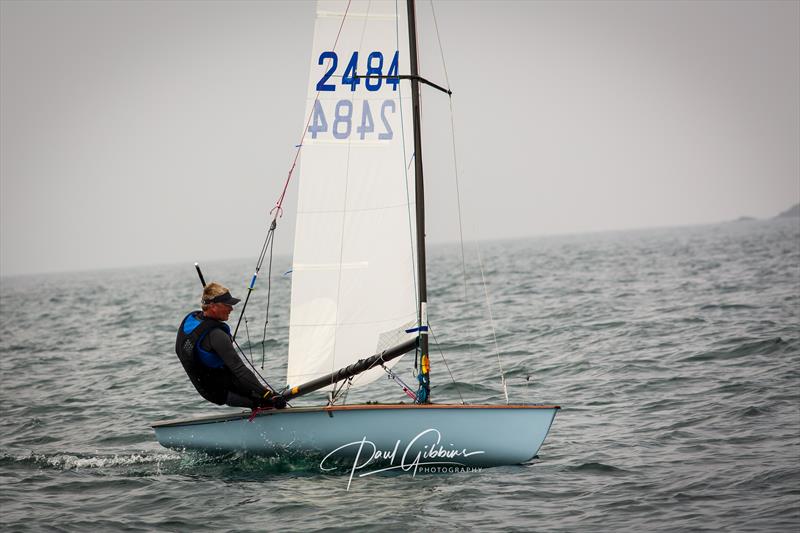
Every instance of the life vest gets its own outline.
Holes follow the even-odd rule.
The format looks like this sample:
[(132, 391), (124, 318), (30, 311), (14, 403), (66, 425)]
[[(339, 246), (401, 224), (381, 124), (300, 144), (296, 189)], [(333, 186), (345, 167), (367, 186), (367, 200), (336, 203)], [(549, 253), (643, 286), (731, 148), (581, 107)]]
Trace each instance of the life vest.
[(194, 311), (184, 318), (177, 332), (176, 345), (176, 352), (187, 374), (200, 395), (207, 400), (218, 405), (223, 405), (226, 401), (228, 392), (231, 388), (231, 374), (226, 368), (221, 358), (216, 354), (201, 348), (201, 342), (212, 329), (220, 328), (230, 335), (230, 329), (228, 325), (220, 321), (204, 317), (201, 311)]

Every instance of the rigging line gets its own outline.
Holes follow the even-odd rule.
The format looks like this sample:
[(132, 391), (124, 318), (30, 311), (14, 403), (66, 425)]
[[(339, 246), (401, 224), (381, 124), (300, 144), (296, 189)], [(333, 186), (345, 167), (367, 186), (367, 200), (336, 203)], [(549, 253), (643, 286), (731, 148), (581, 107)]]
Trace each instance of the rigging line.
[[(464, 302), (467, 303), (468, 296), (467, 291), (467, 276), (465, 262), (465, 257), (463, 233), (462, 210), (460, 195), (459, 170), (455, 138), (454, 113), (452, 94), (451, 92), (449, 100), (452, 149), (454, 163), (456, 187), (456, 194), (458, 213), (459, 241), (461, 252), (461, 257), (464, 287)], [(451, 89), (448, 72), (446, 66), (446, 62), (435, 10), (433, 0), (429, 0), (438, 44), (446, 83), (448, 90)]]
[[(457, 204), (458, 224), (459, 234), (460, 256), (462, 269), (463, 289), (463, 294), (465, 309), (469, 306), (468, 299), (469, 301), (468, 291), (466, 261), (465, 258), (465, 249), (463, 233), (463, 225), (459, 173), (459, 169), (455, 136), (454, 115), (453, 101), (452, 96), (449, 99), (451, 132), (452, 150), (454, 166), (454, 174)], [(470, 339), (469, 344), (471, 352), (475, 352), (474, 345)]]
[(444, 56), (443, 47), (441, 41), (437, 18), (436, 15), (433, 0), (430, 0), (430, 4), (433, 17), (434, 24), (440, 52), (445, 78), (448, 90), (451, 89)]
[(404, 393), (416, 402), (417, 396), (413, 391), (397, 374), (387, 367), (382, 362), (381, 367), (384, 369), (388, 376), (388, 378), (392, 380), (401, 387)]
[(466, 404), (461, 394), (460, 389), (452, 373), (441, 348), (436, 337), (432, 327), (429, 323), (429, 329), (433, 337), (434, 343), (436, 346), (446, 367), (449, 374), (458, 394), (462, 404)]
[[(411, 264), (414, 289), (415, 306), (417, 315), (417, 322), (419, 325), (421, 318), (419, 315), (419, 302), (416, 257), (416, 252), (414, 242), (414, 232), (413, 221), (411, 213), (411, 202), (409, 194), (409, 186), (408, 173), (411, 163), (414, 159), (414, 154), (412, 154), (408, 166), (404, 167), (405, 190), (406, 194), (409, 232), (409, 245), (411, 249), (412, 264)], [(405, 122), (403, 114), (402, 84), (397, 84), (400, 113), (400, 124), (403, 156), (404, 163), (407, 157), (406, 138), (404, 126)], [(398, 1), (395, 0), (396, 42), (396, 47), (398, 51), (400, 49), (399, 36), (400, 31), (399, 26), (399, 21), (400, 17), (398, 7)], [(416, 365), (416, 355), (415, 357), (415, 367)]]
[(268, 244), (271, 242), (276, 226), (276, 221), (273, 219), (262, 247), (256, 266), (254, 273), (249, 284), (244, 302), (240, 311), (238, 320), (232, 336), (235, 339), (245, 313), (251, 295), (254, 289), (257, 278), (263, 263), (264, 258)]
[[(379, 358), (372, 363), (369, 367), (360, 373), (349, 378), (354, 384), (370, 370), (378, 365), (382, 366), (390, 361), (384, 361), (383, 358)], [(415, 349), (415, 369), (419, 352), (419, 340), (420, 334), (418, 331), (417, 338), (417, 346)], [(416, 377), (416, 371), (412, 374)], [(399, 361), (398, 357), (395, 361)], [(405, 356), (404, 354), (399, 357)]]
[(450, 107), (451, 135), (452, 143), (454, 166), (454, 173), (456, 185), (456, 192), (458, 216), (459, 238), (464, 287), (464, 297), (465, 305), (467, 302), (467, 274), (466, 270), (463, 231), (462, 212), (458, 163), (455, 138), (454, 115), (452, 97), (449, 99)]
[(267, 235), (261, 249), (257, 263), (257, 265), (259, 268), (263, 265), (263, 261), (266, 255), (266, 251), (270, 245), (273, 237), (274, 237), (274, 232), (275, 228), (271, 224), (268, 230)]
[(490, 325), (494, 341), (495, 350), (501, 375), (501, 381), (506, 402), (508, 405), (509, 401), (505, 376), (500, 356), (499, 347), (497, 340), (490, 300), (489, 301), (488, 289), (486, 284), (483, 266), (478, 242), (476, 240), (476, 247), (481, 274), (481, 275), (487, 307), (489, 315)]
[[(264, 243), (259, 257), (254, 275), (252, 278), (245, 301), (240, 312), (239, 320), (233, 334), (233, 338), (235, 339), (251, 293), (253, 289), (265, 255), (268, 241), (269, 243), (276, 227), (277, 219), (281, 216), (283, 211), (282, 206), (290, 181), (296, 166), (303, 143), (313, 116), (313, 105), (312, 109), (309, 113), (307, 121), (302, 133), (300, 142), (297, 146), (294, 158), (286, 179), (281, 193), (274, 208), (269, 212), (273, 216), (267, 236)], [(332, 49), (336, 49), (351, 2), (351, 0), (348, 0)], [(315, 96), (315, 103), (318, 99), (321, 91), (319, 89)]]
[[(467, 271), (466, 270), (465, 251), (463, 233), (463, 225), (459, 173), (459, 167), (457, 154), (454, 119), (455, 114), (454, 110), (452, 92), (449, 92), (449, 105), (450, 115), (451, 137), (457, 205), (459, 240), (462, 270), (464, 298), (464, 305), (468, 305)], [(451, 89), (444, 52), (433, 0), (430, 3), (437, 38), (446, 84), (449, 91)], [(508, 404), (508, 398), (505, 385), (505, 379), (503, 375), (503, 384), (507, 402)], [(469, 340), (470, 351), (475, 351), (473, 343)], [(502, 364), (500, 367), (502, 375)], [(498, 362), (499, 360), (499, 350), (498, 352)], [(495, 336), (495, 345), (497, 345)], [(492, 325), (493, 333), (494, 329)], [(443, 361), (444, 357), (442, 353)]]
[(245, 328), (248, 346), (249, 351), (249, 353), (250, 351), (249, 360), (252, 366), (253, 363), (252, 344), (249, 334), (248, 321), (246, 315), (244, 317)]
[(344, 391), (341, 402), (341, 405), (346, 405), (347, 397), (351, 387), (352, 383), (352, 378), (351, 378), (347, 380), (347, 385)]
[(269, 320), (269, 315), (271, 296), (271, 277), (273, 260), (274, 238), (274, 232), (271, 240), (269, 250), (269, 260), (267, 270), (267, 298), (265, 320), (262, 337), (261, 345), (262, 357), (261, 368), (264, 369), (266, 355), (266, 351), (265, 347), (267, 327)]
[(245, 354), (243, 350), (236, 340), (232, 339), (233, 344), (244, 357), (245, 361), (249, 364), (251, 369), (267, 386), (273, 393), (277, 393), (277, 389), (272, 386), (256, 368), (250, 361)]
[(344, 392), (344, 394), (342, 398), (341, 405), (346, 405), (347, 399), (348, 393), (349, 395), (350, 387), (351, 383), (348, 383), (348, 385)]
[[(279, 217), (282, 213), (282, 204), (285, 198), (286, 192), (297, 163), (301, 149), (311, 121), (313, 116), (313, 109), (313, 105), (310, 112), (299, 143), (296, 150), (295, 155), (282, 191), (275, 206), (270, 212), (271, 215), (274, 211), (273, 221)], [(331, 50), (335, 51), (351, 4), (351, 0), (348, 0), (334, 43)], [(321, 91), (318, 90), (315, 97), (315, 103), (318, 99)]]
[[(467, 276), (463, 230), (462, 206), (460, 189), (459, 170), (455, 129), (454, 110), (452, 92), (450, 92), (448, 101), (449, 105), (452, 149), (457, 206), (459, 236), (460, 256), (462, 269), (463, 289), (463, 294), (465, 307), (468, 307), (468, 293)], [(433, 0), (430, 3), (445, 79), (446, 84), (449, 91), (451, 88), (440, 33)], [(470, 352), (475, 352), (474, 344), (469, 340)], [(506, 390), (504, 375), (503, 377), (504, 393)], [(508, 397), (506, 392), (506, 399), (508, 404)], [(498, 352), (498, 362), (499, 360), (499, 350)], [(444, 357), (442, 353), (443, 361)]]
[(332, 403), (338, 402), (341, 396), (344, 402), (349, 391), (353, 380), (353, 375), (345, 380), (341, 381), (341, 382), (337, 389), (335, 385), (334, 386), (335, 391), (332, 395)]
[(382, 357), (379, 357), (367, 368), (358, 374), (350, 377), (349, 380), (353, 382), (353, 384), (357, 383), (368, 371), (376, 367), (376, 365), (382, 365), (389, 361), (384, 361)]
[[(403, 163), (408, 157), (409, 161), (407, 166), (404, 165), (404, 173), (409, 233), (409, 245), (411, 249), (411, 262), (414, 298), (416, 313), (416, 322), (420, 327), (422, 324), (421, 307), (420, 305), (418, 283), (421, 281), (417, 279), (418, 269), (417, 265), (418, 261), (417, 252), (414, 240), (414, 219), (411, 212), (411, 202), (409, 194), (409, 178), (408, 174), (412, 163), (416, 157), (416, 152), (413, 152), (409, 159), (406, 145), (405, 122), (403, 111), (402, 84), (398, 84), (398, 93), (400, 112), (400, 124), (403, 158)], [(399, 25), (400, 17), (398, 5), (398, 0), (395, 0), (395, 27), (396, 47), (399, 52), (400, 48), (400, 29)], [(421, 352), (419, 342), (419, 332), (417, 337), (418, 345), (415, 351), (413, 377), (417, 377), (417, 370)]]
[(338, 396), (342, 390), (346, 381), (346, 380), (337, 385), (338, 384), (332, 384), (332, 389), (329, 393), (328, 400), (328, 405), (334, 405), (338, 398)]

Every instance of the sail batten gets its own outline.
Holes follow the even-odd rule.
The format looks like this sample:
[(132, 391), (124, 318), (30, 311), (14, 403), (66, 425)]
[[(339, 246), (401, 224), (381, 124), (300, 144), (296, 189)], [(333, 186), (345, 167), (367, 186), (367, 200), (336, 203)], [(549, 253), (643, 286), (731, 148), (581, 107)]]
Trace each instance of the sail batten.
[[(405, 333), (406, 325), (417, 320), (415, 264), (416, 230), (413, 226), (416, 197), (413, 169), (407, 169), (407, 146), (413, 146), (412, 126), (401, 121), (410, 120), (412, 101), (401, 89), (399, 75), (408, 71), (408, 50), (406, 30), (405, 12), (396, 11), (395, 0), (370, 0), (321, 0), (318, 5), (307, 97), (308, 124), (300, 162), (298, 202), (293, 263), (287, 382), (291, 387), (348, 366), (367, 354), (380, 352), (389, 338), (398, 344), (414, 340), (414, 333)], [(367, 370), (355, 383), (363, 386), (383, 374), (382, 368)], [(367, 79), (364, 75), (380, 75), (381, 79)]]

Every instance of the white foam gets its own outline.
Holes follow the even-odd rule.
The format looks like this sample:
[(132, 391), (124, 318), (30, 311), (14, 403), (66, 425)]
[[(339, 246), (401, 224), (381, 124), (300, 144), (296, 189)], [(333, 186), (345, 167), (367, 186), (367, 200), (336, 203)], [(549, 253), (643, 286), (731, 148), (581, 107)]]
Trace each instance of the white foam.
[(141, 454), (83, 457), (67, 454), (60, 454), (51, 456), (43, 455), (32, 455), (28, 458), (40, 463), (45, 463), (49, 466), (65, 470), (81, 469), (86, 468), (100, 468), (126, 466), (146, 464), (158, 464), (164, 461), (172, 461), (180, 459), (179, 455), (164, 453), (158, 453), (154, 454)]

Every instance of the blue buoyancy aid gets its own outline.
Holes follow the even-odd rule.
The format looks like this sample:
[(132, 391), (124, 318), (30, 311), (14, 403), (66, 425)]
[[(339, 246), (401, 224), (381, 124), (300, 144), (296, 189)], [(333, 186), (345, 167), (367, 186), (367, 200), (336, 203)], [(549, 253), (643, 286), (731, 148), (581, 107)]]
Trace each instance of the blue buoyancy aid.
[(206, 367), (219, 369), (224, 367), (223, 361), (217, 354), (203, 349), (201, 345), (202, 341), (212, 329), (217, 328), (222, 329), (230, 336), (230, 329), (228, 325), (222, 322), (204, 317), (201, 312), (193, 312), (186, 316), (181, 325), (182, 332), (188, 337), (201, 325), (207, 324), (198, 331), (199, 335), (195, 335), (196, 341), (194, 344), (194, 349), (198, 358)]
[(203, 316), (202, 311), (194, 311), (185, 317), (178, 330), (176, 341), (176, 352), (184, 368), (197, 391), (207, 400), (219, 405), (224, 404), (231, 385), (231, 376), (220, 357), (215, 353), (202, 349), (200, 345), (205, 336), (213, 329), (222, 329), (230, 336), (230, 327), (223, 322)]

